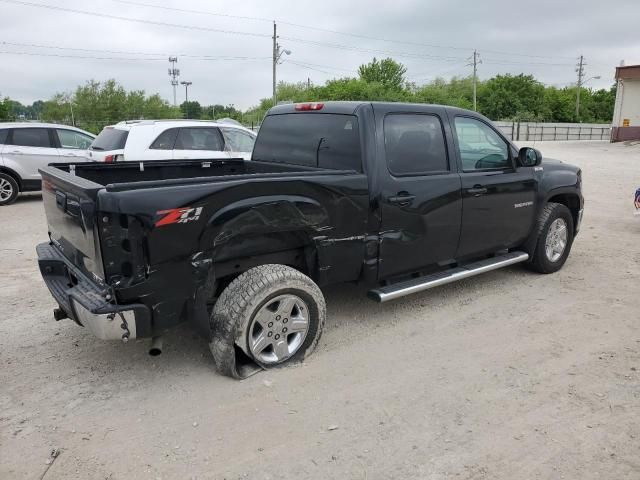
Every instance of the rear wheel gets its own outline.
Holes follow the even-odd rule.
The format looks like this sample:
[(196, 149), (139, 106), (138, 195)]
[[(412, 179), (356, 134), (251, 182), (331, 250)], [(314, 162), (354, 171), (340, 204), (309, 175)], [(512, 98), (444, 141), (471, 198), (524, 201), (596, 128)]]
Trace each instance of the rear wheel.
[(210, 345), (218, 370), (226, 375), (242, 379), (261, 368), (270, 368), (301, 361), (313, 351), (319, 340), (324, 326), (326, 311), (324, 298), (318, 286), (308, 277), (295, 269), (282, 265), (272, 264), (255, 267), (242, 274), (227, 286), (218, 299), (211, 316), (213, 339)]
[(19, 188), (18, 184), (15, 179), (11, 176), (4, 173), (0, 173), (0, 206), (8, 205), (14, 203), (17, 197), (19, 192)]
[(574, 226), (572, 214), (568, 208), (564, 205), (551, 202), (545, 206), (538, 221), (537, 236), (534, 252), (529, 265), (532, 269), (541, 273), (552, 273), (558, 271), (564, 264), (570, 252), (574, 236)]

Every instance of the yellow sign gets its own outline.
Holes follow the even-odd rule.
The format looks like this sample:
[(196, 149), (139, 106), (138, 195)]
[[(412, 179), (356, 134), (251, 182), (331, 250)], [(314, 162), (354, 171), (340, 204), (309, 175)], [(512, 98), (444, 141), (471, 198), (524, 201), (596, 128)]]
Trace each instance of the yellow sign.
[(626, 118), (624, 119), (623, 120), (623, 127), (629, 127), (630, 125), (630, 119)]

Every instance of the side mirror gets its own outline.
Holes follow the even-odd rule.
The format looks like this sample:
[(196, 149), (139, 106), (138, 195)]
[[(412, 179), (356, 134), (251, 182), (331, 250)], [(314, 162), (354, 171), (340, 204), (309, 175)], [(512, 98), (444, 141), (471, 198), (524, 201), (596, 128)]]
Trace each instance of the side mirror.
[(529, 147), (524, 147), (519, 150), (518, 157), (518, 162), (519, 166), (526, 167), (531, 167), (540, 165), (542, 159), (542, 155), (540, 151), (536, 149)]

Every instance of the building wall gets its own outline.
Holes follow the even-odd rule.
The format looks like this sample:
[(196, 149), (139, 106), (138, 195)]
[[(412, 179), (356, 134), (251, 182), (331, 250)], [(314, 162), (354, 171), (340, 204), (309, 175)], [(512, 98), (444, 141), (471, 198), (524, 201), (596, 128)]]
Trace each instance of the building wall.
[[(632, 79), (618, 79), (618, 85), (613, 120), (612, 136), (611, 141), (640, 140), (640, 80)], [(629, 121), (626, 127), (625, 120)]]

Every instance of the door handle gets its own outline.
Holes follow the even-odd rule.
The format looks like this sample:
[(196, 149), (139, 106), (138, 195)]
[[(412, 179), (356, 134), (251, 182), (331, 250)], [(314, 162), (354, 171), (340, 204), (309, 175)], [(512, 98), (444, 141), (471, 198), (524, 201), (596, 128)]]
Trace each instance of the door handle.
[(18, 150), (14, 150), (10, 152), (9, 153), (17, 155), (22, 155), (23, 153), (23, 152)]
[(387, 201), (391, 204), (402, 206), (407, 206), (411, 204), (415, 199), (415, 195), (407, 194), (398, 194), (400, 195), (389, 197), (388, 196)]
[(489, 190), (485, 187), (480, 186), (482, 185), (476, 185), (472, 188), (467, 189), (467, 193), (477, 197), (486, 194)]

